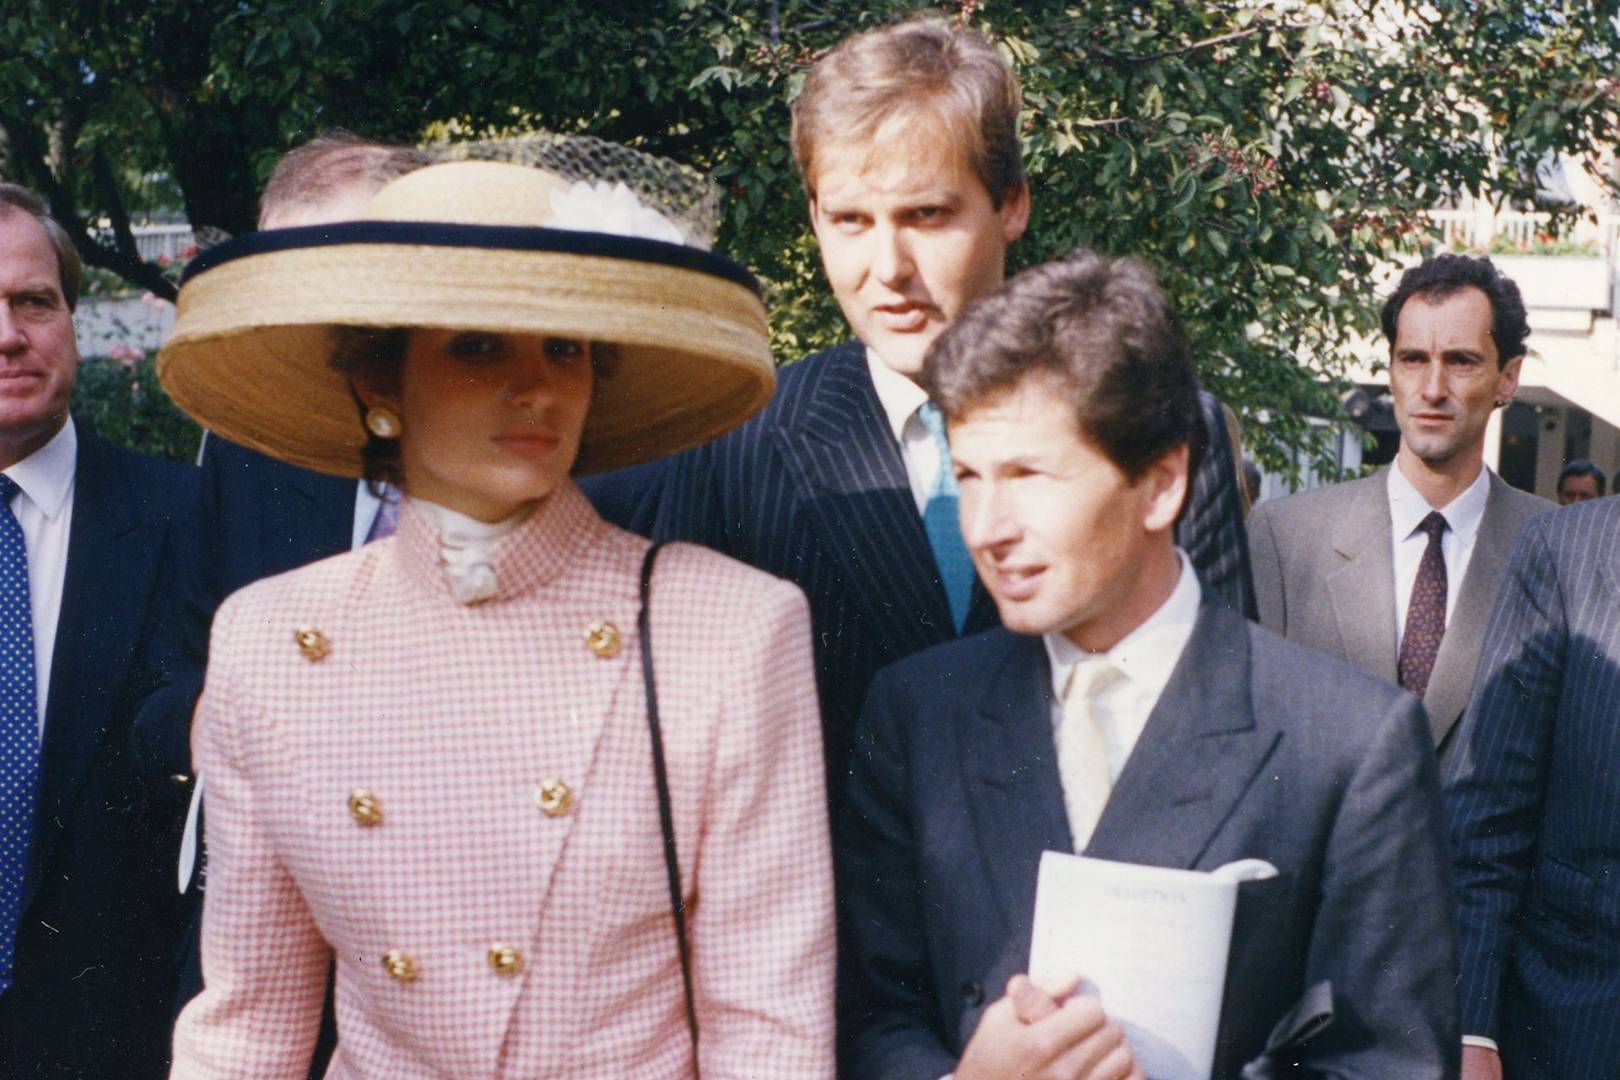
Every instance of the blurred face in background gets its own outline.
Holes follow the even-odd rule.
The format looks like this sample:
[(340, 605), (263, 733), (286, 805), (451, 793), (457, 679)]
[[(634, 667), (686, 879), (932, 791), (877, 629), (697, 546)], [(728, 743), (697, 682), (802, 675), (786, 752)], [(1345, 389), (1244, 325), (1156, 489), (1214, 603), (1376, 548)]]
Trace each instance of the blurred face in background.
[(1599, 489), (1595, 476), (1588, 474), (1581, 475), (1573, 474), (1564, 477), (1559, 483), (1557, 495), (1559, 504), (1565, 506), (1602, 497), (1603, 492)]
[(998, 208), (971, 165), (966, 151), (950, 137), (950, 127), (920, 110), (881, 123), (873, 138), (829, 143), (819, 151), (810, 213), (830, 287), (856, 336), (896, 372), (916, 378), (929, 345), (972, 301), (1002, 283), (1007, 246), (1023, 233), (1029, 214), (1028, 188), (1021, 184), (1006, 192)]
[(75, 384), (79, 359), (71, 311), (63, 294), (57, 257), (43, 226), (28, 212), (0, 209), (0, 467), (9, 467), (45, 445), (64, 426)]

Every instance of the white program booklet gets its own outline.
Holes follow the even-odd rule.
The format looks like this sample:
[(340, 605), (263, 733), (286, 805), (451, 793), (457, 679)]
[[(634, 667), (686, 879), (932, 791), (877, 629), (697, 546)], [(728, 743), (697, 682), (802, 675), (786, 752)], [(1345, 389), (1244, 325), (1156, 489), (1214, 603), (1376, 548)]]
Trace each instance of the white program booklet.
[(1206, 872), (1148, 867), (1049, 851), (1042, 854), (1037, 888), (1029, 974), (1036, 985), (1053, 993), (1078, 976), (1085, 992), (1097, 994), (1107, 1014), (1121, 1025), (1133, 1054), (1148, 1080), (1208, 1080), (1212, 1067), (1239, 882), (1274, 877), (1278, 870), (1264, 860), (1246, 859)]

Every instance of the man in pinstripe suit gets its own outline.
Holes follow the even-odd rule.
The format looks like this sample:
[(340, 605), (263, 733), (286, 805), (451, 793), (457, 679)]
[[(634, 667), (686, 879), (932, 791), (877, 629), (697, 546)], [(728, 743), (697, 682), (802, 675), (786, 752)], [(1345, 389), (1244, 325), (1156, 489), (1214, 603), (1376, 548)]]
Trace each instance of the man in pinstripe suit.
[(1464, 1034), (1494, 1040), (1497, 1048), (1465, 1046), (1463, 1075), (1471, 1080), (1611, 1080), (1620, 1074), (1620, 501), (1611, 497), (1553, 511), (1532, 520), (1521, 533), (1489, 623), (1473, 692), (1445, 772), (1447, 808), (1454, 847)]
[[(663, 463), (581, 484), (606, 519), (655, 537), (701, 542), (798, 583), (810, 598), (831, 790), (839, 791), (851, 728), (876, 670), (924, 648), (997, 625), (994, 607), (973, 574), (955, 522), (955, 491), (938, 418), (916, 380), (927, 348), (970, 302), (1000, 285), (1007, 249), (1026, 229), (1030, 201), (1017, 137), (1021, 93), (1012, 71), (982, 36), (935, 20), (913, 20), (848, 39), (816, 64), (794, 105), (792, 142), (829, 283), (858, 339), (783, 368), (775, 399), (749, 423), (716, 442)], [(1213, 397), (1201, 402), (1213, 442), (1178, 534), (1208, 588), (1247, 614), (1254, 611), (1235, 462)]]

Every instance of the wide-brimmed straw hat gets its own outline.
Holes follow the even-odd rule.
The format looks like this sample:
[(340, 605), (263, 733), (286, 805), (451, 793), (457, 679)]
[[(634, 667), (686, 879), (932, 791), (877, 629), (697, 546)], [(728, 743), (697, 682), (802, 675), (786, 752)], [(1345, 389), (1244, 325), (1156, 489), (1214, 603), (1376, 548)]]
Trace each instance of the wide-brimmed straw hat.
[(217, 245), (193, 260), (182, 279), (175, 330), (156, 361), (159, 379), (175, 402), (212, 432), (285, 461), (327, 473), (360, 476), (366, 435), (348, 377), (330, 365), (335, 327), (432, 327), (581, 338), (614, 345), (618, 359), (593, 392), (575, 472), (584, 474), (651, 460), (700, 444), (740, 423), (766, 403), (775, 386), (759, 284), (740, 266), (695, 244), (679, 214), (656, 211), (624, 183), (571, 178), (551, 168), (505, 161), (461, 160), (430, 165), (391, 181), (374, 197), (362, 221), (257, 232)]

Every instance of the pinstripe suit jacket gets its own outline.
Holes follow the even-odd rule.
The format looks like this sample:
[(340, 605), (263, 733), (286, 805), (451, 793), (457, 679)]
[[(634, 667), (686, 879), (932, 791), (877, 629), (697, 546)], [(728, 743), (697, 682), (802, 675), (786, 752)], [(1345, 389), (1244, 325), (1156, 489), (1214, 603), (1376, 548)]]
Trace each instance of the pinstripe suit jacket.
[[(957, 635), (896, 440), (878, 401), (861, 343), (853, 341), (780, 369), (777, 394), (761, 413), (722, 439), (665, 461), (587, 481), (582, 487), (606, 519), (649, 536), (698, 542), (799, 584), (810, 603), (830, 776), (842, 776), (854, 723), (877, 669)], [(1249, 615), (1255, 611), (1246, 539), (1232, 453), (1217, 401), (1205, 393), (1202, 399), (1211, 442), (1177, 535), (1209, 592)], [(994, 604), (976, 581), (964, 635), (998, 625)]]
[[(303, 1078), (320, 1015), (329, 944), (335, 956), (339, 1040), (328, 1077), (421, 1080), (431, 1077), (678, 1077), (690, 1074), (679, 968), (666, 883), (636, 631), (639, 567), (646, 543), (604, 524), (570, 485), (503, 541), (495, 555), (500, 594), (469, 608), (449, 595), (432, 526), (407, 503), (397, 537), (244, 588), (219, 609), (198, 726), (198, 765), (204, 778), (210, 866), (202, 935), (204, 987), (177, 1024), (175, 1077)], [(694, 546), (674, 546), (659, 557), (650, 610), (674, 818), (688, 907), (704, 1077), (831, 1077), (832, 1070), (833, 901), (818, 727), (804, 601), (795, 588)], [(562, 814), (541, 813), (536, 787), (549, 776), (569, 785), (573, 804)], [(363, 827), (347, 806), (354, 790), (368, 789), (380, 804), (381, 823)], [(623, 635), (618, 651), (589, 649), (581, 631), (604, 619)], [(294, 628), (308, 625), (324, 633), (328, 654), (312, 661), (295, 646)], [(497, 942), (522, 951), (522, 970), (500, 974), (486, 956)], [(416, 979), (400, 981), (379, 960), (392, 949), (414, 959)]]
[(1620, 499), (1606, 498), (1551, 512), (1532, 521), (1521, 534), (1488, 627), (1474, 691), (1446, 770), (1447, 808), (1456, 857), (1464, 1032), (1497, 1039), (1509, 1079), (1610, 1080), (1620, 1074)]

